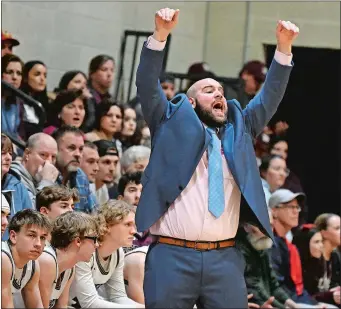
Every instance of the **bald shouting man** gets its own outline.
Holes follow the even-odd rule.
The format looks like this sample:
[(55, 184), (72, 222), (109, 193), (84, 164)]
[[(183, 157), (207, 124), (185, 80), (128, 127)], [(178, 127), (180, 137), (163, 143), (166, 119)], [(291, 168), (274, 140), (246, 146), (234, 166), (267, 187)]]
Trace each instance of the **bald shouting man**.
[(136, 220), (139, 233), (149, 229), (154, 238), (146, 258), (144, 284), (144, 291), (146, 308), (193, 308), (194, 304), (199, 308), (247, 308), (247, 293), (244, 278), (244, 259), (234, 245), (234, 240), (240, 220), (254, 224), (267, 235), (273, 238), (267, 208), (253, 148), (252, 139), (260, 133), (277, 110), (285, 92), (292, 66), (291, 46), (298, 33), (298, 28), (290, 22), (279, 21), (276, 28), (277, 49), (262, 90), (243, 111), (236, 100), (226, 101), (222, 85), (212, 79), (200, 80), (189, 89), (187, 95), (181, 94), (168, 101), (163, 92), (158, 79), (161, 72), (166, 41), (169, 34), (178, 23), (179, 11), (166, 8), (155, 13), (155, 31), (143, 46), (136, 78), (137, 91), (140, 98), (144, 116), (151, 131), (152, 143), (152, 155), (142, 178), (143, 190), (137, 209)]

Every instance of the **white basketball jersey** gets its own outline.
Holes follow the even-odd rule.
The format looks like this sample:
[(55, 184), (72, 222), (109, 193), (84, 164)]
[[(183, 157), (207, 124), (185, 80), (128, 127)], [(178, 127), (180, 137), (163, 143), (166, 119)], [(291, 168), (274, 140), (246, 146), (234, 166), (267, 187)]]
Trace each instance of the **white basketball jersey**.
[(59, 268), (57, 262), (57, 257), (55, 249), (50, 245), (46, 245), (43, 251), (44, 252), (48, 254), (49, 254), (54, 258), (56, 270), (56, 277), (53, 283), (52, 291), (49, 304), (49, 308), (53, 308), (57, 301), (61, 295), (68, 281), (71, 277), (73, 273), (74, 269), (74, 267), (70, 269), (68, 269), (61, 273), (59, 277), (58, 276), (59, 272)]
[(15, 265), (10, 246), (7, 242), (3, 241), (1, 247), (1, 251), (6, 254), (9, 258), (12, 264), (11, 287), (13, 297), (14, 307), (17, 308), (25, 308), (24, 303), (22, 297), (21, 291), (32, 278), (35, 272), (35, 261), (31, 260), (21, 269), (17, 268)]
[[(100, 297), (105, 298), (103, 299), (108, 299), (107, 294), (105, 289), (105, 285), (109, 280), (115, 271), (121, 259), (123, 259), (124, 254), (122, 247), (110, 255), (106, 262), (101, 261), (97, 249), (93, 254), (90, 260), (91, 270), (92, 274), (93, 282)], [(81, 308), (78, 299), (72, 295), (72, 308)]]

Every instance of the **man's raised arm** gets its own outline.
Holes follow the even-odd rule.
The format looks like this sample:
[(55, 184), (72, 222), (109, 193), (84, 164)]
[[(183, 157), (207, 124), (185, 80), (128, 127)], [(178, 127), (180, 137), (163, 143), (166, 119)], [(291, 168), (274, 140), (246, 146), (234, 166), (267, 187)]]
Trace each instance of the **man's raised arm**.
[(140, 63), (137, 70), (136, 80), (137, 92), (141, 104), (144, 117), (153, 135), (157, 126), (160, 122), (168, 106), (168, 102), (163, 92), (159, 82), (159, 76), (161, 72), (164, 54), (163, 50), (168, 36), (172, 30), (176, 25), (178, 21), (179, 10), (175, 10), (166, 8), (156, 12), (155, 17), (155, 29), (153, 36), (149, 37), (141, 52)]
[(265, 82), (260, 92), (248, 104), (244, 111), (247, 126), (253, 136), (257, 136), (268, 123), (276, 111), (285, 93), (292, 67), (292, 46), (293, 42), (298, 35), (299, 31), (298, 27), (289, 21), (288, 22), (279, 20), (276, 29), (277, 47), (273, 61), (267, 74)]

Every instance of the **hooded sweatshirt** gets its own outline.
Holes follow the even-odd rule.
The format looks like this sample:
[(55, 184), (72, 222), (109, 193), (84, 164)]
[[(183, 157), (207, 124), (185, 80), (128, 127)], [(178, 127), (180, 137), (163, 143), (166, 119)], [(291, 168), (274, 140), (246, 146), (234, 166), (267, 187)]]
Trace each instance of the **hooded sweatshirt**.
[(39, 190), (40, 190), (47, 186), (54, 185), (54, 183), (50, 181), (46, 180), (43, 180), (38, 183), (31, 175), (23, 165), (19, 162), (13, 162), (11, 165), (11, 170), (12, 170), (20, 176), (22, 184), (25, 186), (29, 194), (30, 199), (34, 210), (35, 208), (36, 210), (36, 196)]

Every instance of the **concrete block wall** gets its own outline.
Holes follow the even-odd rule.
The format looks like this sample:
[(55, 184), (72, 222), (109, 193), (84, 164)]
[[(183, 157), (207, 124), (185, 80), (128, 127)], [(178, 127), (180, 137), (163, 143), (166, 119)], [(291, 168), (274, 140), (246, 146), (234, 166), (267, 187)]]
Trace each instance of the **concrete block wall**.
[[(73, 69), (80, 69), (87, 73), (89, 60), (100, 53), (110, 54), (118, 60), (121, 36), (125, 30), (153, 31), (154, 25), (153, 15), (156, 10), (163, 7), (175, 7), (181, 10), (179, 25), (174, 32), (167, 66), (167, 70), (185, 73), (190, 64), (197, 61), (206, 61), (216, 74), (232, 77), (237, 76), (246, 54), (246, 60), (255, 59), (264, 59), (263, 43), (276, 44), (275, 33), (276, 21), (280, 18), (296, 22), (301, 30), (301, 35), (295, 43), (299, 46), (340, 48), (340, 4), (335, 2), (250, 2), (249, 31), (246, 41), (246, 2), (196, 2), (192, 1), (172, 2), (159, 1), (147, 2), (101, 2), (97, 1), (87, 2), (58, 2), (40, 1), (36, 2), (25, 1), (21, 2), (2, 2), (2, 28), (11, 32), (20, 40), (21, 45), (14, 50), (25, 61), (40, 59), (48, 65), (48, 89), (53, 90), (64, 72)], [(130, 63), (133, 47), (133, 41), (127, 41), (127, 60), (125, 64), (124, 79), (128, 80), (130, 73)]]
[[(154, 14), (159, 8), (173, 6), (170, 2), (77, 2), (25, 2), (3, 2), (2, 7), (2, 27), (15, 35), (22, 43), (14, 51), (25, 61), (39, 59), (46, 63), (48, 70), (48, 89), (53, 90), (58, 84), (60, 78), (66, 70), (79, 69), (87, 72), (90, 59), (96, 55), (105, 53), (111, 55), (118, 60), (122, 33), (127, 30), (154, 31)], [(203, 38), (205, 26), (204, 20), (206, 9), (206, 3), (188, 3), (184, 1), (176, 3), (183, 16), (179, 26), (174, 32), (169, 56), (168, 69), (174, 71), (185, 72), (190, 64), (194, 61), (201, 61), (204, 42)], [(133, 46), (133, 40), (128, 40), (126, 49), (127, 51), (124, 74), (125, 80), (129, 79)]]
[(243, 63), (244, 47), (246, 50), (246, 55), (245, 60), (257, 59), (264, 60), (264, 55), (263, 44), (276, 44), (275, 30), (277, 19), (289, 20), (296, 23), (300, 28), (301, 35), (296, 40), (295, 45), (300, 46), (340, 49), (340, 3), (334, 2), (249, 2), (249, 28), (248, 37), (246, 34), (247, 2), (211, 2), (208, 9), (209, 13), (208, 34), (206, 38), (207, 46), (205, 55), (205, 59), (209, 64), (212, 70), (220, 75), (229, 76), (233, 77), (237, 75)]

